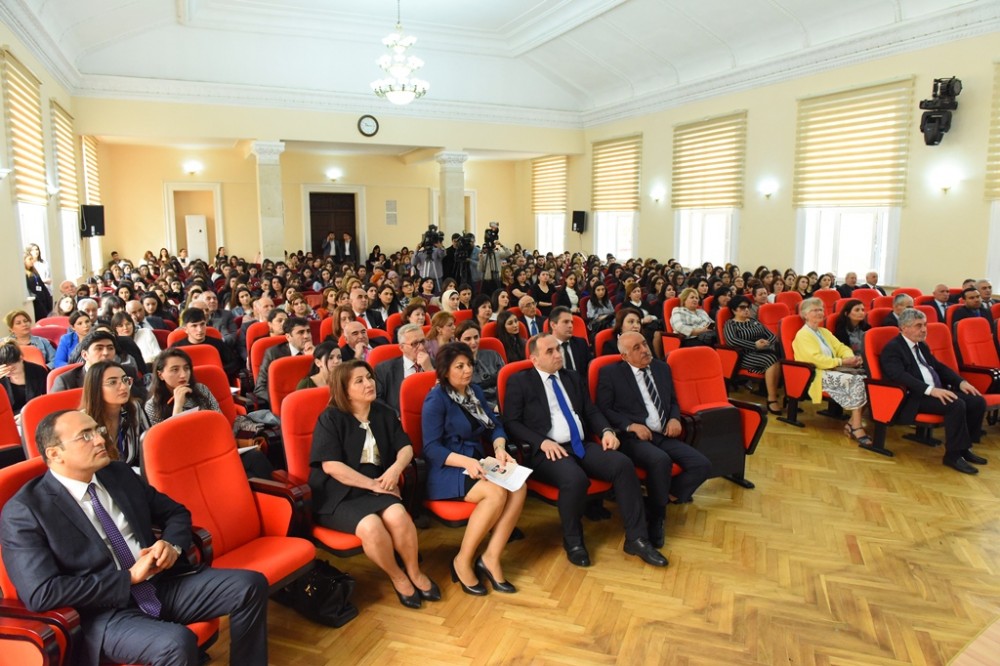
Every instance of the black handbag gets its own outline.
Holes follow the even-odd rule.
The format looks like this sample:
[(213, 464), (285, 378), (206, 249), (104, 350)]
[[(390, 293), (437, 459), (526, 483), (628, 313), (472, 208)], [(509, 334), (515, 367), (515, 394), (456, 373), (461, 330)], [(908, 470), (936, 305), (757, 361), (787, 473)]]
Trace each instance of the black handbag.
[(339, 628), (356, 617), (360, 611), (350, 601), (356, 582), (350, 574), (342, 572), (325, 561), (316, 559), (312, 570), (291, 583), (273, 596), (274, 600), (293, 609), (311, 621), (328, 626)]

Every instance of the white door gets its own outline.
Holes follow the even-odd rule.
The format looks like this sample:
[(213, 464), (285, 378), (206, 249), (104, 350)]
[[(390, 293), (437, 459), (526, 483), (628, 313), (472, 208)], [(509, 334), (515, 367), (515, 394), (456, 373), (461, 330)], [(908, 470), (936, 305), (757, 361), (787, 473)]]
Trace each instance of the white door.
[(205, 215), (185, 215), (185, 222), (187, 241), (186, 245), (189, 259), (200, 259), (207, 262), (210, 258), (207, 231), (207, 223)]

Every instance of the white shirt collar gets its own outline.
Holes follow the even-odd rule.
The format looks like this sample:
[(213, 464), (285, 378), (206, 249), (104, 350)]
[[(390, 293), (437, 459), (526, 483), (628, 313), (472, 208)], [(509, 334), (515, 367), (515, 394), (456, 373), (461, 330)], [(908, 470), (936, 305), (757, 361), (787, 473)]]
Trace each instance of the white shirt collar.
[(94, 475), (90, 481), (84, 482), (61, 475), (50, 469), (49, 471), (58, 482), (63, 485), (73, 498), (79, 502), (84, 500), (88, 494), (88, 487), (90, 483), (94, 483), (100, 486), (100, 483)]

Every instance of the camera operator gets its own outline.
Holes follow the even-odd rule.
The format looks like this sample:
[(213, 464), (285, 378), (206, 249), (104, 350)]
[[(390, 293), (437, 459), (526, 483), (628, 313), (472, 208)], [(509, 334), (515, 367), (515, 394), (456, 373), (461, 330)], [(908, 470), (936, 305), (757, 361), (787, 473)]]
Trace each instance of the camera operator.
[(428, 229), (423, 235), (414, 256), (414, 268), (420, 277), (433, 279), (435, 283), (435, 291), (440, 289), (443, 274), (442, 261), (446, 253), (443, 247), (443, 235), (435, 225), (429, 225)]
[(485, 232), (483, 245), (479, 253), (478, 268), (482, 278), (482, 287), (480, 293), (490, 294), (501, 286), (501, 263), (511, 256), (511, 251), (499, 241), (499, 226), (495, 223), (491, 223), (489, 228)]

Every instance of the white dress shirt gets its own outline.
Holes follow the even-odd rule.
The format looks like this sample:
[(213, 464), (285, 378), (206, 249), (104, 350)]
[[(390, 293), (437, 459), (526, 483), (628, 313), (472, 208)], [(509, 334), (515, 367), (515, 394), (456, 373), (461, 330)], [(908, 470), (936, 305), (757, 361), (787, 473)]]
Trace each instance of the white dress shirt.
[[(652, 431), (658, 433), (663, 433), (666, 425), (660, 422), (660, 418), (654, 402), (646, 384), (643, 371), (629, 364), (629, 367), (633, 372), (645, 405), (647, 416), (644, 424)], [(660, 399), (662, 403), (662, 395)]]
[[(918, 368), (924, 381), (929, 386), (925, 391), (925, 395), (930, 395), (931, 391), (935, 388), (935, 382), (933, 376), (929, 370), (921, 360), (922, 352), (918, 353), (918, 345), (904, 337), (906, 344), (917, 363)], [(929, 359), (923, 359), (929, 364)]]
[(549, 377), (554, 377), (558, 383), (568, 406), (573, 415), (574, 421), (582, 439), (584, 435), (583, 425), (573, 406), (565, 387), (557, 374), (550, 374), (536, 369), (544, 385), (550, 415), (551, 429), (546, 433), (546, 437), (559, 444), (563, 444), (571, 441), (570, 429), (558, 402)]
[[(102, 539), (112, 558), (116, 563), (119, 569), (123, 568), (114, 555), (114, 551), (104, 530), (94, 511), (91, 498), (87, 490), (90, 482), (82, 482), (61, 475), (49, 470), (55, 479), (66, 488), (70, 495), (79, 505), (97, 533)], [(132, 528), (127, 522), (123, 513), (95, 475), (91, 482), (95, 484), (98, 499), (121, 533), (134, 558), (138, 561), (141, 545)]]

